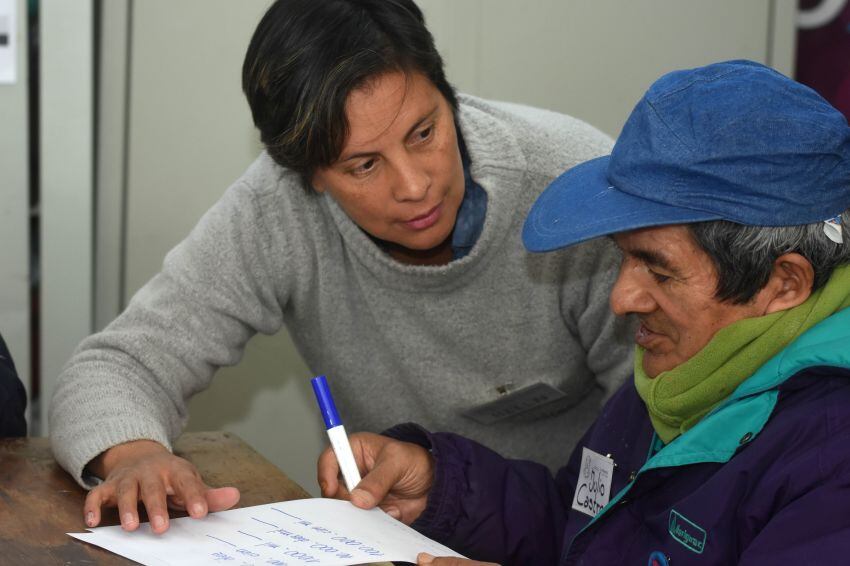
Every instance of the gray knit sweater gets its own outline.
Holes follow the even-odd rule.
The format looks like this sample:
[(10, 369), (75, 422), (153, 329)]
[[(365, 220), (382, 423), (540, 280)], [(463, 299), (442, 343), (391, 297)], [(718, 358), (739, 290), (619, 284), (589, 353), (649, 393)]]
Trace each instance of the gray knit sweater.
[[(187, 422), (187, 399), (208, 386), (218, 367), (236, 364), (253, 333), (276, 333), (284, 323), (311, 370), (331, 377), (337, 403), (345, 412), (347, 430), (381, 430), (400, 421), (417, 421), (432, 430), (452, 431), (474, 438), (510, 456), (529, 458), (554, 466), (563, 462), (598, 411), (601, 401), (631, 373), (629, 325), (610, 314), (607, 298), (620, 257), (606, 239), (547, 254), (528, 254), (519, 237), (527, 210), (546, 184), (568, 167), (610, 151), (611, 140), (583, 122), (552, 112), (461, 96), (460, 125), (471, 159), (471, 174), (489, 195), (482, 235), (468, 256), (443, 266), (410, 266), (392, 260), (346, 216), (329, 196), (305, 189), (296, 175), (278, 166), (264, 153), (204, 216), (188, 237), (166, 256), (162, 270), (134, 296), (124, 313), (101, 332), (84, 340), (61, 374), (49, 411), (53, 451), (59, 463), (84, 485), (82, 471), (87, 462), (111, 446), (134, 439), (153, 439), (169, 447)], [(548, 407), (486, 425), (463, 415), (469, 409), (495, 399), (506, 382), (517, 388), (538, 382), (556, 387), (564, 396)]]

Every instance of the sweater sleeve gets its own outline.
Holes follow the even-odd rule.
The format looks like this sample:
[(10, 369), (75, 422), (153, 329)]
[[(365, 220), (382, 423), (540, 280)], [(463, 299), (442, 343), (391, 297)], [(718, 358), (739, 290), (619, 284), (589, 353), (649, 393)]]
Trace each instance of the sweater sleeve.
[(125, 311), (103, 331), (84, 340), (60, 374), (49, 412), (52, 449), (57, 460), (83, 487), (92, 487), (96, 480), (83, 474), (87, 462), (114, 445), (138, 439), (151, 439), (169, 448), (188, 420), (187, 403), (192, 395), (208, 387), (217, 368), (238, 363), (248, 340), (256, 331), (272, 334), (282, 326), (282, 306), (287, 300), (287, 282), (277, 281), (267, 262), (267, 254), (276, 253), (279, 263), (286, 264), (286, 247), (272, 241), (262, 214), (264, 194), (239, 181), (208, 211), (188, 237), (167, 255), (161, 271), (132, 298)]
[(570, 475), (559, 473), (557, 481), (545, 466), (528, 461), (507, 459), (478, 443), (452, 433), (431, 433), (415, 425), (407, 424), (394, 427), (383, 434), (431, 449), (436, 462), (435, 479), (425, 510), (412, 526), (424, 534), (475, 560), (493, 561), (502, 564), (556, 564), (562, 548), (566, 520), (570, 504), (566, 496), (572, 492), (569, 486), (559, 485)]
[[(621, 260), (621, 253), (608, 238), (598, 238), (574, 248), (575, 255), (570, 268), (573, 275), (562, 288), (563, 295), (561, 302), (567, 324), (576, 334), (586, 354), (586, 365), (596, 378), (598, 384), (604, 391), (607, 400), (633, 372), (633, 359), (635, 320), (631, 317), (619, 317), (613, 313), (609, 305), (610, 294), (617, 277)], [(576, 300), (576, 294), (583, 295), (583, 300)]]

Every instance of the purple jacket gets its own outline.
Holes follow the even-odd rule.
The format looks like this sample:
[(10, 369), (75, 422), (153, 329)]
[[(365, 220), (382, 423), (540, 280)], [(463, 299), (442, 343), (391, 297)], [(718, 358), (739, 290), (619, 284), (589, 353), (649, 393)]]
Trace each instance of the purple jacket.
[[(556, 478), (546, 468), (533, 462), (505, 459), (489, 449), (457, 435), (427, 432), (415, 425), (399, 425), (385, 434), (431, 448), (437, 463), (435, 482), (425, 510), (413, 527), (473, 559), (525, 565), (610, 564), (677, 566), (684, 564), (813, 565), (850, 563), (850, 308), (818, 324), (766, 364), (696, 426), (666, 446), (656, 438), (643, 403), (629, 381), (611, 399)], [(614, 460), (610, 502), (593, 518), (572, 508), (573, 497), (580, 479), (583, 446)]]

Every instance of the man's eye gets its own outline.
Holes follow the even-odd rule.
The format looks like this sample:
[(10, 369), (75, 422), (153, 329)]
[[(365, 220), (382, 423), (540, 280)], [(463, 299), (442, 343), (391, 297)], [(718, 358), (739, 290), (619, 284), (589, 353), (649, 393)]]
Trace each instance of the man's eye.
[(650, 270), (650, 272), (655, 280), (659, 283), (663, 283), (669, 280), (670, 278), (669, 276), (665, 275), (662, 274), (652, 270)]

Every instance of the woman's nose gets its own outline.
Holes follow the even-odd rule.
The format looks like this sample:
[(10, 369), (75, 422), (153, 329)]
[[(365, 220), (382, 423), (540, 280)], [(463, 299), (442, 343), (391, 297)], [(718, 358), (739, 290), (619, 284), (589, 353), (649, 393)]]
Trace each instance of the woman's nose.
[(410, 160), (399, 164), (396, 168), (397, 174), (393, 186), (393, 195), (396, 200), (401, 201), (420, 201), (424, 199), (430, 189), (431, 183), (431, 177), (423, 167), (414, 160)]

